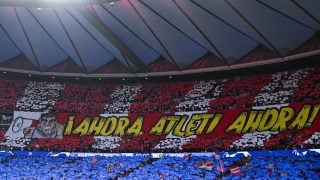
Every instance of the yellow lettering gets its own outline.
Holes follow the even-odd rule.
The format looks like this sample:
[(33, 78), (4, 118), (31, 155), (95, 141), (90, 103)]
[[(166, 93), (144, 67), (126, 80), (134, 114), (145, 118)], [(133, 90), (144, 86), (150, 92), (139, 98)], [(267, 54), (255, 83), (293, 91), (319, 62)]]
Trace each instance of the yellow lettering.
[(288, 128), (291, 129), (303, 129), (304, 126), (307, 121), (310, 111), (311, 105), (304, 105), (298, 114), (295, 119)]
[(87, 135), (92, 135), (93, 131), (94, 133), (94, 135), (99, 135), (102, 128), (105, 122), (105, 118), (103, 119), (101, 118), (100, 120), (100, 117), (94, 117), (93, 121), (92, 121), (89, 129), (87, 133)]
[(166, 123), (167, 116), (162, 116), (159, 121), (158, 121), (156, 125), (155, 124), (149, 132), (149, 134), (156, 135), (161, 135), (163, 130)]
[[(248, 120), (245, 126), (242, 131), (242, 133), (247, 133), (250, 128), (250, 132), (255, 132), (257, 129), (259, 125), (263, 112), (264, 111), (259, 111), (259, 114), (258, 111), (254, 110), (252, 110), (249, 115)], [(257, 117), (257, 113), (259, 117), (260, 114), (260, 117), (259, 118), (255, 118)]]
[(285, 131), (287, 126), (287, 122), (291, 120), (294, 116), (294, 109), (291, 107), (282, 107), (280, 110), (280, 111), (277, 123), (272, 127), (271, 131)]
[(100, 135), (104, 136), (108, 136), (112, 134), (115, 130), (117, 125), (117, 118), (113, 116), (112, 117), (108, 117), (105, 121), (104, 125), (100, 132)]
[(198, 135), (203, 134), (201, 133), (205, 130), (204, 129), (206, 126), (209, 120), (210, 119), (214, 117), (214, 114), (203, 114), (201, 115), (200, 124), (196, 130), (195, 134)]
[(75, 117), (76, 116), (69, 116), (68, 120), (67, 125), (64, 131), (64, 135), (71, 135), (73, 125)]
[(128, 135), (139, 136), (143, 134), (143, 132), (141, 132), (143, 124), (143, 119), (144, 121), (143, 117), (139, 116), (138, 116), (136, 120), (134, 122), (129, 129), (128, 129), (126, 134)]
[(187, 137), (195, 134), (195, 128), (197, 127), (198, 123), (195, 122), (201, 118), (201, 115), (195, 114), (191, 116), (191, 118), (187, 124), (185, 131), (185, 136)]
[(185, 125), (186, 121), (188, 118), (188, 116), (182, 116), (181, 120), (179, 122), (175, 128), (174, 127), (173, 135), (181, 137), (183, 137), (185, 133), (182, 131), (183, 126)]
[(238, 117), (226, 130), (226, 132), (231, 132), (229, 131), (235, 130), (236, 135), (237, 134), (240, 134), (246, 122), (246, 120), (248, 112), (244, 111), (238, 116)]
[(127, 117), (120, 117), (119, 120), (117, 127), (114, 133), (115, 137), (116, 136), (122, 137), (125, 133), (125, 129), (129, 126), (130, 122), (129, 118)]
[(166, 127), (162, 134), (162, 135), (166, 135), (170, 133), (175, 125), (177, 121), (179, 121), (181, 117), (182, 116), (176, 115), (172, 116), (168, 116), (167, 121), (169, 121), (169, 122)]
[(214, 117), (211, 122), (206, 132), (206, 134), (208, 134), (212, 133), (219, 123), (223, 116), (223, 114), (215, 114)]
[(304, 127), (310, 127), (312, 124), (317, 115), (318, 115), (320, 107), (320, 104), (316, 104), (315, 106), (314, 104), (313, 110), (311, 116), (308, 121), (305, 125)]
[(270, 109), (265, 110), (264, 114), (259, 125), (258, 131), (265, 131), (271, 128), (276, 122), (278, 118), (278, 110), (274, 108)]
[(89, 117), (85, 117), (83, 121), (77, 126), (75, 130), (73, 130), (72, 134), (76, 134), (74, 135), (80, 134), (81, 136), (86, 135), (87, 131), (88, 131), (91, 120), (91, 118)]

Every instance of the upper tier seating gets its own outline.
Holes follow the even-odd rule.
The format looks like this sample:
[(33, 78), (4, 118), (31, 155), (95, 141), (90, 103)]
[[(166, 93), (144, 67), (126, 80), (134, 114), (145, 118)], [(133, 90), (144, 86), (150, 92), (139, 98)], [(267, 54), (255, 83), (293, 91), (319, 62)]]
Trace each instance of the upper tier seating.
[(84, 113), (87, 114), (99, 114), (103, 113), (103, 109), (105, 105), (109, 102), (110, 98), (110, 94), (115, 90), (116, 85), (111, 84), (99, 85), (82, 85), (74, 83), (69, 83), (61, 93), (57, 102), (54, 108), (58, 112)]
[(58, 151), (77, 152), (82, 152), (86, 151), (87, 152), (91, 150), (90, 148), (93, 143), (93, 137), (87, 136), (65, 136), (61, 139), (57, 138), (34, 138), (30, 144), (29, 147), (36, 150), (49, 151)]
[[(33, 82), (23, 83), (19, 81), (0, 80), (3, 86), (0, 86), (0, 105), (1, 111), (15, 107), (17, 111), (53, 111), (57, 113), (87, 114), (97, 116), (104, 113), (107, 115), (118, 114), (131, 117), (137, 115), (135, 113), (152, 115), (160, 113), (175, 115), (182, 114), (190, 117), (190, 110), (194, 113), (205, 112), (218, 112), (223, 114), (225, 109), (237, 109), (233, 112), (254, 108), (254, 109), (285, 106), (290, 103), (302, 101), (318, 100), (312, 103), (318, 102), (320, 97), (320, 67), (314, 67), (295, 70), (278, 72), (271, 74), (264, 74), (218, 80), (204, 80), (161, 83), (129, 84), (94, 84), (43, 82)], [(1, 144), (9, 147), (51, 149), (57, 148), (69, 151), (88, 151), (93, 149), (99, 151), (125, 151), (129, 149), (133, 151), (165, 151), (169, 149), (173, 151), (202, 151), (216, 149), (240, 149), (244, 150), (251, 149), (261, 149), (268, 148), (272, 149), (300, 147), (320, 147), (318, 130), (305, 127), (305, 129), (294, 131), (287, 130), (283, 132), (260, 132), (237, 135), (232, 134), (216, 136), (212, 134), (208, 135), (194, 135), (186, 137), (176, 137), (169, 134), (149, 137), (110, 137), (96, 137), (90, 136), (86, 140), (85, 136), (78, 139), (71, 136), (64, 137), (64, 142), (60, 139), (41, 139), (11, 138), (2, 139)], [(143, 133), (147, 134), (144, 128)]]
[(16, 110), (21, 111), (42, 111), (52, 109), (59, 96), (60, 92), (63, 90), (65, 85), (60, 83), (52, 82), (38, 82), (30, 81), (32, 82), (28, 82), (27, 86), (22, 95), (19, 99), (16, 105)]
[(255, 104), (259, 105), (263, 105), (282, 104), (291, 102), (290, 98), (294, 93), (298, 86), (301, 80), (307, 76), (309, 70), (310, 69), (306, 68), (304, 69), (300, 69), (296, 71), (291, 73), (287, 71), (281, 72), (276, 73), (272, 75), (272, 79), (271, 82), (269, 82), (267, 86), (263, 87), (261, 91), (255, 98)]
[(221, 93), (214, 99), (210, 101), (210, 105), (212, 109), (227, 109), (234, 108), (251, 107), (255, 105), (254, 100), (257, 95), (261, 90), (271, 79), (270, 75), (254, 75), (256, 76), (252, 76), (241, 78), (234, 78), (226, 79), (223, 83), (221, 89)]
[(174, 112), (176, 109), (176, 105), (183, 99), (185, 95), (192, 87), (195, 82), (191, 81), (187, 82), (160, 84), (153, 84), (147, 85), (149, 84), (143, 85), (140, 93), (138, 94), (136, 98), (132, 103), (130, 107), (130, 111), (131, 113), (166, 112)]
[(320, 67), (314, 67), (295, 70), (278, 72), (271, 74), (265, 74), (223, 79), (224, 80), (212, 80), (190, 81), (163, 83), (127, 84), (91, 84), (69, 83), (65, 84), (54, 82), (37, 82), (33, 81), (26, 83), (16, 81), (0, 80), (0, 110), (13, 109), (20, 111), (49, 111), (95, 114), (99, 114), (104, 113), (113, 114), (169, 112), (203, 111), (221, 109), (229, 109), (290, 103), (298, 101), (319, 99), (320, 95)]
[(6, 80), (0, 79), (0, 109), (5, 110), (12, 110), (15, 108), (18, 98), (21, 94), (24, 88), (25, 88), (25, 82)]
[(195, 82), (194, 86), (185, 96), (177, 106), (177, 111), (183, 112), (192, 111), (205, 111), (210, 109), (210, 103), (211, 99), (216, 97), (220, 95), (221, 89), (221, 82), (212, 80), (208, 81), (199, 81)]
[(135, 99), (137, 95), (141, 90), (142, 86), (141, 84), (138, 84), (134, 85), (118, 85), (117, 87), (114, 91), (110, 96), (110, 102), (108, 102), (105, 106), (105, 113), (112, 114), (123, 113), (127, 113), (129, 112), (129, 108), (131, 104)]

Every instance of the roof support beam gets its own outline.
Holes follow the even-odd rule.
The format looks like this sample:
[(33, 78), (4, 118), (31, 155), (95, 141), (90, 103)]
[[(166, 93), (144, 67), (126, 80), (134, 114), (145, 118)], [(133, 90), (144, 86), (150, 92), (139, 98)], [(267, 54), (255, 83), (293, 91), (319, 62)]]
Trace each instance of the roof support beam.
[(20, 26), (21, 26), (25, 37), (26, 37), (27, 41), (28, 44), (31, 50), (32, 54), (33, 55), (36, 62), (37, 69), (41, 72), (41, 70), (37, 54), (36, 53), (33, 46), (27, 33), (25, 27), (22, 22), (21, 18), (18, 12), (17, 11), (16, 7), (13, 7), (15, 13), (19, 22)]
[[(99, 41), (87, 28), (66, 8), (65, 7), (65, 11), (80, 25), (90, 36), (92, 38), (106, 51), (114, 57), (116, 57), (111, 51), (106, 48), (104, 44)], [(127, 61), (124, 57), (122, 53), (121, 54), (122, 58), (126, 61)], [(130, 65), (129, 67), (130, 69), (133, 74), (133, 71)]]
[(6, 35), (13, 44), (18, 51), (20, 51), (20, 53), (24, 53), (23, 52), (18, 46), (12, 38), (7, 31), (0, 22), (0, 28)]
[(158, 42), (162, 48), (166, 53), (169, 57), (170, 59), (174, 64), (176, 68), (180, 71), (181, 71), (180, 68), (177, 63), (174, 59), (172, 55), (168, 49), (157, 35), (153, 30), (149, 24), (146, 20), (141, 14), (136, 7), (131, 1), (132, 0), (128, 0), (128, 1), (130, 5), (142, 21), (145, 26), (146, 26), (153, 36)]
[(258, 33), (261, 38), (263, 38), (264, 41), (268, 43), (268, 44), (271, 48), (279, 57), (284, 57), (281, 54), (269, 40), (254, 26), (241, 12), (237, 9), (227, 0), (224, 1), (230, 6), (228, 7), (231, 7), (247, 24), (257, 33)]
[(60, 46), (60, 45), (47, 30), (40, 22), (38, 19), (32, 12), (29, 8), (26, 8), (29, 13), (33, 18), (39, 25), (44, 31), (53, 42), (67, 55), (69, 56), (69, 54), (65, 51), (63, 47)]
[(61, 17), (60, 16), (55, 8), (53, 8), (53, 10), (60, 24), (64, 30), (64, 31), (66, 34), (74, 50), (75, 50), (78, 57), (84, 70), (85, 70), (85, 73), (88, 74), (88, 71), (85, 65), (80, 53), (72, 39), (63, 22), (62, 21)]
[(119, 1), (121, 0), (65, 0), (63, 1), (59, 0), (53, 1), (55, 0), (46, 1), (48, 0), (1, 0), (0, 2), (0, 6), (12, 6), (19, 7), (38, 8), (47, 8), (66, 7), (71, 7), (75, 5), (75, 4), (83, 6), (87, 5), (109, 3)]
[(191, 23), (198, 31), (206, 40), (216, 51), (226, 65), (229, 65), (229, 63), (224, 56), (217, 47), (207, 36), (195, 22), (188, 14), (176, 1), (177, 0), (173, 0), (173, 2), (177, 7)]
[(318, 31), (317, 29), (311, 26), (307, 25), (307, 24), (292, 17), (286, 14), (279, 10), (278, 10), (264, 2), (260, 0), (256, 0), (257, 2), (261, 4), (267, 8), (268, 8), (280, 14), (301, 25), (316, 31)]
[(250, 35), (244, 32), (235, 26), (230, 23), (229, 23), (225, 20), (214, 13), (203, 6), (196, 1), (194, 0), (189, 1), (193, 3), (197, 6), (212, 16), (216, 18), (233, 29), (237, 31), (248, 38), (260, 44), (262, 42), (260, 42), (256, 39), (254, 38)]
[(294, 4), (306, 14), (316, 22), (320, 25), (320, 20), (317, 18), (307, 10), (300, 4), (296, 1), (295, 0), (291, 0), (292, 3)]
[(146, 20), (141, 14), (135, 6), (131, 1), (132, 0), (128, 0), (129, 3), (139, 17), (143, 22), (144, 24), (156, 39), (167, 54), (172, 62), (173, 62), (176, 68), (180, 71), (181, 71), (180, 67), (178, 65), (171, 54), (167, 48), (161, 40), (153, 30)]
[(76, 6), (75, 9), (90, 23), (107, 39), (117, 48), (124, 54), (124, 56), (128, 58), (135, 66), (139, 68), (139, 70), (142, 70), (142, 72), (146, 72), (146, 66), (141, 59), (132, 52), (109, 28), (103, 22), (93, 15), (87, 11), (84, 7)]
[[(134, 73), (135, 72), (133, 67), (132, 66), (129, 62), (129, 61), (125, 56), (122, 51), (119, 51), (121, 55), (121, 56), (125, 61), (131, 72)], [(99, 18), (97, 13), (93, 6), (88, 6), (86, 7), (91, 9), (89, 10), (92, 10), (94, 13), (94, 17), (95, 15), (98, 19)], [(102, 7), (101, 4), (100, 6)], [(99, 32), (101, 33), (100, 30)], [(119, 50), (118, 48), (117, 50)]]
[(205, 46), (200, 43), (194, 38), (190, 36), (186, 33), (182, 29), (178, 27), (173, 23), (172, 23), (151, 7), (148, 4), (141, 0), (138, 0), (138, 1), (151, 11), (159, 17), (164, 21), (167, 23), (179, 32), (189, 39), (193, 42), (195, 43), (204, 49), (208, 49)]
[(118, 22), (127, 30), (131, 33), (145, 45), (149, 48), (153, 50), (155, 52), (159, 54), (161, 54), (160, 52), (153, 47), (147, 42), (140, 37), (135, 31), (131, 29), (122, 21), (109, 10), (103, 5), (99, 5), (107, 12)]

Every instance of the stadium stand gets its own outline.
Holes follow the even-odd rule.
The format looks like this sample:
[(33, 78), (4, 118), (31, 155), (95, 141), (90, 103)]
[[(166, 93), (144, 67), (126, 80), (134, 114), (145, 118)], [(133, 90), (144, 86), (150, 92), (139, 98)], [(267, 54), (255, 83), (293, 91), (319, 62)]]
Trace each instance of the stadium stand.
[(82, 113), (91, 114), (98, 114), (102, 113), (105, 105), (110, 100), (110, 94), (115, 90), (115, 85), (110, 84), (106, 85), (82, 85), (73, 83), (69, 83), (61, 93), (55, 105), (54, 110), (58, 112)]
[(63, 90), (65, 85), (63, 84), (52, 82), (34, 82), (30, 81), (32, 82), (28, 82), (27, 86), (24, 90), (23, 94), (22, 95), (17, 102), (16, 106), (16, 110), (21, 111), (42, 111), (52, 109), (55, 104), (57, 100), (61, 90)]
[(137, 97), (130, 107), (130, 113), (142, 113), (161, 112), (165, 113), (166, 112), (173, 112), (176, 110), (176, 106), (184, 97), (187, 92), (191, 90), (194, 84), (193, 80), (188, 82), (170, 83), (163, 84), (162, 82), (161, 84), (143, 85), (142, 90), (137, 96)]
[(0, 95), (1, 93), (0, 100), (0, 109), (3, 110), (10, 110), (12, 111), (15, 107), (17, 103), (18, 98), (21, 94), (26, 85), (25, 84), (24, 82), (1, 79), (0, 80)]
[(227, 109), (232, 108), (251, 107), (255, 105), (254, 103), (254, 99), (261, 90), (265, 85), (267, 83), (270, 81), (270, 75), (254, 75), (252, 76), (240, 78), (234, 78), (226, 79), (223, 84), (221, 88), (221, 93), (214, 99), (210, 100), (210, 105), (211, 109)]
[(213, 80), (209, 80), (211, 81), (203, 81), (195, 82), (195, 84), (193, 88), (187, 93), (182, 101), (177, 105), (177, 109), (176, 110), (181, 112), (182, 111), (186, 112), (189, 111), (202, 111), (209, 110), (210, 106), (209, 102), (212, 100), (210, 99), (219, 96), (221, 83)]
[(293, 153), (280, 151), (266, 153), (262, 152), (250, 155), (246, 155), (239, 153), (231, 157), (226, 153), (218, 159), (208, 156), (191, 154), (189, 158), (171, 156), (167, 155), (160, 158), (154, 158), (148, 155), (144, 156), (140, 155), (136, 156), (113, 156), (109, 157), (103, 156), (90, 156), (86, 157), (60, 156), (55, 157), (55, 154), (51, 154), (47, 157), (31, 156), (10, 156), (12, 155), (1, 156), (2, 162), (0, 165), (1, 173), (0, 175), (1, 179), (12, 178), (28, 178), (32, 179), (40, 177), (43, 179), (58, 179), (66, 177), (71, 177), (77, 179), (152, 179), (248, 179), (258, 179), (265, 177), (272, 179), (318, 179), (320, 166), (318, 162), (319, 158), (319, 153), (312, 151), (305, 151), (303, 157), (298, 151), (293, 151)]
[(110, 102), (105, 105), (105, 112), (111, 114), (124, 113), (128, 113), (128, 110), (131, 104), (134, 100), (137, 95), (141, 90), (142, 86), (141, 84), (136, 84), (138, 85), (118, 85), (114, 92), (112, 93), (110, 98)]
[[(49, 111), (57, 113), (89, 114), (97, 116), (101, 114), (109, 115), (116, 114), (124, 116), (131, 116), (138, 113), (148, 115), (163, 113), (168, 114), (183, 114), (194, 112), (200, 113), (213, 111), (238, 110), (249, 108), (258, 109), (262, 107), (281, 107), (293, 103), (309, 102), (318, 100), (319, 67), (299, 69), (247, 76), (230, 77), (223, 79), (187, 81), (163, 83), (121, 84), (94, 84), (43, 82), (32, 81), (25, 83), (12, 80), (1, 80), (7, 87), (1, 86), (1, 91), (9, 96), (1, 96), (2, 100), (8, 99), (10, 106), (1, 105), (2, 110), (13, 107), (13, 100), (17, 101), (15, 110), (41, 113)], [(232, 150), (275, 149), (308, 147), (315, 148), (320, 145), (316, 138), (318, 137), (318, 130), (314, 128), (306, 129), (297, 130), (289, 130), (281, 132), (275, 131), (249, 132), (241, 134), (224, 133), (208, 135), (181, 137), (170, 135), (155, 136), (151, 137), (145, 135), (136, 137), (126, 136), (122, 137), (112, 136), (82, 136), (78, 139), (74, 136), (65, 136), (61, 138), (31, 138), (32, 134), (28, 137), (7, 137), (1, 140), (1, 145), (11, 148), (18, 148), (46, 150), (85, 151), (110, 152), (124, 152), (128, 151), (137, 152), (166, 152)], [(9, 90), (16, 87), (17, 91)]]
[(43, 151), (57, 151), (78, 152), (82, 152), (86, 151), (87, 152), (91, 150), (92, 149), (89, 149), (93, 143), (93, 139), (92, 137), (84, 136), (66, 136), (61, 139), (57, 138), (34, 138), (29, 147), (32, 149)]

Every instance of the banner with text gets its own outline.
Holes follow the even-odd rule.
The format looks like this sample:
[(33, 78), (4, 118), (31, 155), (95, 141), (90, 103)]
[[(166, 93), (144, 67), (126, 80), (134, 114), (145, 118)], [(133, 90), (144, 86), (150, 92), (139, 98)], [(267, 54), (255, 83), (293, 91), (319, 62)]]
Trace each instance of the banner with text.
[(167, 114), (156, 113), (150, 114), (133, 114), (123, 115), (119, 114), (115, 115), (109, 114), (98, 115), (78, 114), (25, 112), (18, 111), (14, 112), (14, 119), (5, 136), (40, 138), (60, 138), (71, 135), (86, 136), (90, 136), (137, 137), (141, 136), (146, 137), (153, 137), (160, 136), (164, 137), (170, 133), (175, 136), (182, 137), (209, 135), (217, 136), (226, 134), (240, 134), (256, 132), (271, 131), (281, 132), (288, 130), (300, 130), (308, 128), (314, 130), (319, 129), (320, 125), (319, 113), (320, 107), (320, 103), (315, 102), (297, 103), (284, 106), (275, 107), (253, 108), (225, 110), (215, 110), (202, 113), (191, 113)]

